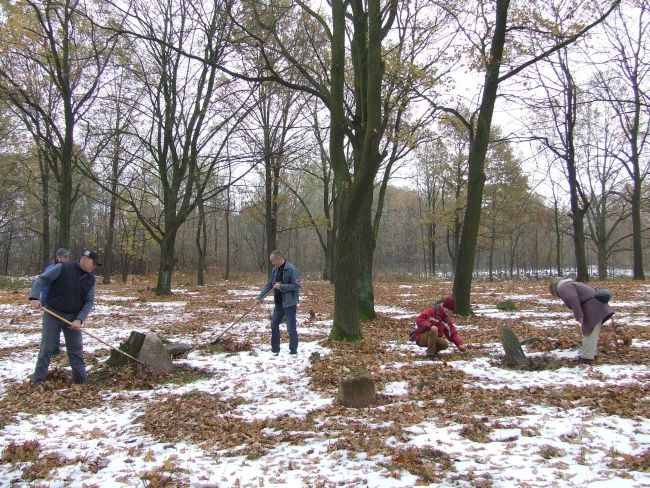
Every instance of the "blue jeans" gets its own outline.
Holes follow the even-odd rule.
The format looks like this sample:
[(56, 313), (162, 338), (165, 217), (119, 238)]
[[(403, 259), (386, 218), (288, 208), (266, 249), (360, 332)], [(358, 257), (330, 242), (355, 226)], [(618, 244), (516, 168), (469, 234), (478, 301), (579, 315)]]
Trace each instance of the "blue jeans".
[(43, 319), (41, 344), (35, 370), (32, 379), (32, 383), (35, 384), (45, 381), (53, 353), (60, 343), (60, 334), (63, 330), (68, 357), (73, 373), (73, 379), (75, 383), (85, 383), (87, 376), (83, 355), (82, 332), (78, 330), (72, 330), (67, 325), (44, 312)]
[(273, 313), (271, 324), (271, 348), (274, 353), (279, 353), (280, 349), (280, 334), (279, 325), (284, 317), (286, 320), (286, 326), (290, 337), (289, 348), (291, 353), (297, 353), (298, 339), (296, 324), (296, 314), (297, 306), (284, 307), (280, 304), (276, 304)]

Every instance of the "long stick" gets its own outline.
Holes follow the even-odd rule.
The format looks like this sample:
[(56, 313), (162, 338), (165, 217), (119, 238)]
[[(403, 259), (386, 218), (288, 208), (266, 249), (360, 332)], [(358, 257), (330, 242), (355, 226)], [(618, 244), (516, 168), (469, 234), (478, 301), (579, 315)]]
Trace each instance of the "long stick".
[[(233, 327), (238, 323), (254, 309), (258, 306), (255, 304), (248, 309), (234, 322), (220, 334), (210, 343), (213, 344), (217, 344), (220, 338)], [(274, 288), (269, 289), (261, 298), (262, 301)]]
[[(115, 347), (96, 336), (81, 327), (80, 331), (85, 333), (99, 342), (107, 346), (111, 349), (117, 352), (122, 354), (132, 360), (144, 366), (150, 367), (149, 365), (139, 360), (122, 350)], [(69, 321), (59, 315), (44, 307), (41, 307), (43, 311), (52, 316), (71, 327), (74, 325)]]

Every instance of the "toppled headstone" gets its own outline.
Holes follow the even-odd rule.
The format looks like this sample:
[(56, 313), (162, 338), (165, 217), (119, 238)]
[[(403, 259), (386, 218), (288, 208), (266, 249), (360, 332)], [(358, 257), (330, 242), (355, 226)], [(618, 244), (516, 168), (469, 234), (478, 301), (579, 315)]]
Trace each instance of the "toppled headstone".
[(167, 351), (162, 341), (153, 333), (147, 333), (141, 348), (137, 357), (139, 360), (148, 365), (150, 369), (156, 373), (162, 374), (171, 372), (173, 369), (173, 365), (171, 356)]
[(530, 364), (529, 360), (524, 353), (519, 340), (513, 330), (507, 326), (502, 326), (500, 329), (500, 338), (505, 354), (503, 359), (505, 364), (512, 367), (523, 367), (528, 368)]
[[(156, 373), (169, 373), (173, 368), (171, 356), (165, 348), (163, 343), (155, 334), (151, 333), (145, 334), (140, 332), (132, 331), (128, 339), (124, 342), (120, 344), (119, 349), (149, 366), (150, 370)], [(112, 351), (110, 356), (106, 363), (110, 367), (121, 367), (133, 362), (133, 361), (123, 354), (116, 351)]]
[(168, 343), (163, 345), (164, 346), (168, 354), (173, 357), (175, 356), (179, 356), (193, 349), (191, 344), (183, 343)]
[[(128, 339), (120, 344), (118, 348), (133, 357), (137, 358), (140, 350), (145, 339), (145, 334), (140, 332), (132, 331)], [(133, 361), (123, 354), (113, 350), (109, 358), (106, 363), (108, 366), (115, 367), (122, 367), (132, 362)]]
[(347, 407), (356, 408), (362, 408), (367, 407), (375, 403), (376, 395), (375, 383), (368, 373), (362, 373), (342, 379), (339, 384), (339, 390), (338, 399), (341, 404)]

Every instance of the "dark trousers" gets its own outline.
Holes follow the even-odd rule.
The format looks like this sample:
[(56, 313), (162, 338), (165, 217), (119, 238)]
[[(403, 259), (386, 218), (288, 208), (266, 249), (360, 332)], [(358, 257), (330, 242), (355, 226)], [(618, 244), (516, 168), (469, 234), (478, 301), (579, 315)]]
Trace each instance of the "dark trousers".
[(275, 304), (275, 306), (271, 322), (271, 348), (274, 353), (278, 353), (280, 350), (280, 334), (279, 325), (284, 317), (286, 320), (286, 325), (290, 340), (289, 341), (289, 348), (291, 353), (297, 353), (298, 339), (296, 324), (296, 316), (297, 306), (288, 307), (284, 307), (280, 304)]
[(78, 330), (73, 330), (63, 323), (48, 314), (43, 314), (42, 339), (36, 366), (32, 379), (33, 384), (40, 383), (46, 379), (51, 359), (60, 342), (60, 335), (63, 331), (68, 358), (73, 372), (73, 378), (76, 383), (85, 383), (86, 379), (86, 370), (83, 355), (83, 349), (82, 332)]

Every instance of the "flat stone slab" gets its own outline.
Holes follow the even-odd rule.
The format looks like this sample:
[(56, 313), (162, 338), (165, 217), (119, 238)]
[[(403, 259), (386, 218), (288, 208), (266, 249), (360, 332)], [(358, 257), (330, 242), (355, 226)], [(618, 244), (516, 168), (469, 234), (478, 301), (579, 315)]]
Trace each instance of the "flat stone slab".
[(168, 354), (173, 357), (178, 356), (192, 350), (193, 346), (191, 344), (183, 343), (170, 343), (164, 345), (165, 348)]
[(507, 326), (502, 326), (500, 329), (500, 339), (505, 352), (504, 363), (509, 366), (516, 367), (523, 367), (528, 368), (530, 364), (529, 360), (524, 353), (520, 342), (513, 330)]
[(173, 369), (173, 365), (171, 356), (167, 351), (162, 341), (153, 333), (147, 333), (140, 349), (137, 359), (147, 364), (153, 372), (160, 374), (170, 373)]

